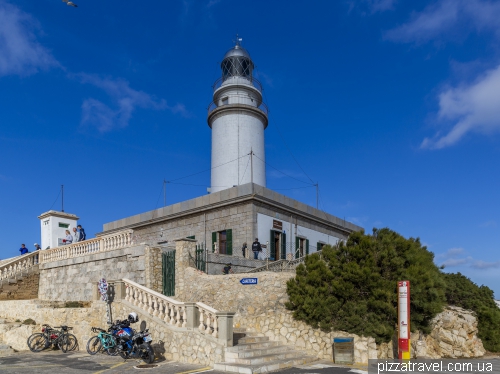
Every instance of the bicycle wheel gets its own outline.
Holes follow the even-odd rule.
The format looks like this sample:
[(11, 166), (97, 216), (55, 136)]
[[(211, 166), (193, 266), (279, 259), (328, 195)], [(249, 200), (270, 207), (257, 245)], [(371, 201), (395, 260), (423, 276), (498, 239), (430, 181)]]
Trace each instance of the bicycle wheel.
[(147, 364), (151, 364), (153, 363), (155, 358), (155, 354), (153, 348), (148, 344), (142, 344), (139, 348), (141, 351), (141, 357), (143, 361)]
[(87, 352), (91, 355), (95, 355), (96, 354), (102, 350), (102, 345), (101, 341), (98, 336), (94, 336), (89, 339), (89, 340), (86, 347)]
[(30, 336), (27, 340), (27, 344), (31, 352), (39, 352), (48, 347), (49, 343), (47, 339), (44, 334), (40, 333), (35, 333)]
[(67, 333), (60, 337), (58, 344), (58, 345), (62, 352), (65, 353), (69, 351), (71, 351), (75, 349), (77, 344), (77, 340), (75, 336), (72, 334)]
[(119, 353), (116, 340), (115, 337), (111, 336), (108, 336), (105, 340), (106, 350), (107, 354), (111, 356), (115, 356)]

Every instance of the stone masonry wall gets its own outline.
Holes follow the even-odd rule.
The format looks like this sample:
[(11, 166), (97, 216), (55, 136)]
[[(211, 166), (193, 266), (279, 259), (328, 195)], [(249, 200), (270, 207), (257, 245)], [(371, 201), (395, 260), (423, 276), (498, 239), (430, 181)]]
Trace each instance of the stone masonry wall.
[(162, 252), (161, 248), (157, 247), (150, 247), (146, 246), (145, 251), (145, 287), (149, 288), (157, 292), (162, 293)]
[(35, 321), (37, 325), (23, 325), (20, 323), (13, 323), (0, 325), (0, 341), (16, 350), (28, 350), (26, 342), (28, 337), (35, 332), (41, 332), (42, 324), (48, 324), (54, 326), (68, 325), (73, 327), (71, 333), (75, 335), (78, 341), (80, 350), (85, 350), (86, 344), (89, 338), (94, 335), (90, 329), (93, 326), (102, 328), (106, 326), (106, 317), (105, 304), (102, 302), (88, 303), (89, 307), (75, 308), (64, 308), (64, 303), (58, 302), (47, 302), (36, 300), (25, 300), (21, 301), (0, 301), (0, 318), (5, 318), (12, 322), (19, 321), (23, 321), (29, 318)]
[(241, 247), (244, 242), (253, 243), (253, 238), (252, 226), (255, 220), (255, 215), (253, 209), (253, 205), (249, 203), (244, 203), (234, 206), (215, 209), (205, 214), (199, 213), (158, 223), (143, 227), (134, 228), (133, 239), (134, 243), (144, 243), (153, 247), (159, 244), (166, 243), (170, 244), (177, 239), (195, 236), (196, 242), (205, 242), (211, 249), (212, 241), (212, 232), (218, 232), (232, 228), (233, 256), (242, 256)]
[(36, 271), (24, 276), (15, 283), (9, 284), (6, 279), (2, 283), (0, 287), (0, 300), (25, 300), (38, 298), (39, 284), (40, 273)]
[[(0, 318), (9, 320), (7, 324), (0, 323), (0, 343), (6, 344), (19, 351), (28, 350), (26, 342), (28, 337), (33, 333), (41, 331), (42, 324), (46, 323), (52, 326), (68, 325), (74, 327), (71, 331), (76, 337), (78, 341), (78, 350), (85, 351), (88, 339), (94, 335), (90, 327), (99, 327), (104, 328), (106, 324), (106, 311), (105, 303), (101, 301), (89, 302), (87, 307), (77, 308), (64, 308), (64, 303), (46, 302), (35, 300), (28, 300), (24, 301), (0, 301)], [(183, 330), (173, 327), (168, 327), (156, 317), (148, 316), (133, 306), (124, 301), (111, 303), (112, 315), (113, 320), (125, 318), (132, 311), (137, 311), (140, 321), (132, 327), (136, 329), (148, 328), (152, 335), (154, 348), (158, 357), (163, 356), (169, 360), (207, 365), (212, 365), (216, 362), (224, 362), (224, 348), (213, 338), (201, 335), (196, 330), (190, 331)], [(29, 318), (33, 319), (37, 325), (23, 325), (21, 322)]]
[(42, 300), (71, 301), (91, 301), (93, 293), (93, 284), (103, 277), (108, 280), (127, 278), (142, 285), (145, 285), (145, 246), (136, 246), (117, 250), (78, 257), (40, 265), (40, 274), (39, 297)]
[(288, 299), (286, 292), (286, 282), (294, 274), (265, 272), (250, 275), (258, 278), (258, 285), (243, 285), (239, 282), (246, 275), (207, 275), (192, 268), (186, 268), (183, 273), (183, 280), (178, 289), (176, 284), (176, 299), (184, 301), (200, 301), (218, 310), (226, 310), (235, 312), (234, 321), (234, 328), (242, 327), (254, 332), (261, 332), (272, 340), (276, 340), (321, 359), (333, 359), (332, 341), (334, 337), (355, 337), (355, 362), (365, 362), (369, 359), (377, 358), (377, 347), (373, 338), (368, 338), (342, 332), (325, 333), (318, 329), (314, 329), (302, 322), (294, 320), (290, 311), (284, 308), (284, 304)]
[[(234, 327), (243, 327), (251, 331), (260, 332), (269, 337), (323, 359), (333, 359), (332, 341), (334, 337), (354, 337), (356, 362), (367, 363), (367, 359), (392, 358), (393, 343), (377, 346), (374, 339), (338, 331), (329, 333), (311, 327), (302, 322), (294, 320), (290, 311), (284, 307), (288, 297), (286, 290), (286, 282), (296, 274), (284, 273), (264, 272), (252, 274), (208, 275), (190, 267), (186, 259), (188, 251), (193, 251), (193, 246), (187, 241), (181, 241), (177, 247), (176, 258), (176, 291), (175, 298), (187, 302), (202, 302), (216, 309), (235, 312)], [(412, 346), (415, 357), (419, 348), (419, 357), (481, 357), (484, 353), (481, 340), (477, 338), (477, 321), (471, 312), (450, 307), (436, 317), (433, 322), (434, 329), (430, 336), (421, 336), (412, 334)], [(258, 285), (241, 285), (240, 280), (246, 277), (254, 277), (258, 279)]]

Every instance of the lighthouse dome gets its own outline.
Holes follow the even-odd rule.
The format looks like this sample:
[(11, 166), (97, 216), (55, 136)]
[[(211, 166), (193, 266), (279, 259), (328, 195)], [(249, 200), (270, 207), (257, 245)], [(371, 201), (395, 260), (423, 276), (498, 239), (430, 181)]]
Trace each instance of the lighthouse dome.
[(223, 81), (227, 80), (228, 78), (237, 77), (251, 78), (254, 65), (249, 53), (238, 43), (228, 51), (227, 51), (221, 64), (222, 73), (222, 77)]

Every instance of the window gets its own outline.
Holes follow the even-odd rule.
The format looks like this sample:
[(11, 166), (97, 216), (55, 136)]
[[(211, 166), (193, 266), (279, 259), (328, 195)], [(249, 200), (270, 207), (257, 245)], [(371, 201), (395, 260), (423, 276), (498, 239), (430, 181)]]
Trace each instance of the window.
[(69, 224), (64, 223), (60, 222), (58, 223), (60, 224), (58, 224), (60, 228), (69, 228)]
[(317, 251), (321, 251), (322, 249), (326, 244), (327, 243), (319, 242), (317, 244)]
[(230, 229), (212, 233), (212, 252), (218, 252), (219, 254), (223, 254), (232, 255), (232, 230)]
[(299, 258), (309, 254), (309, 240), (305, 238), (301, 237), (296, 237), (296, 247), (295, 258)]
[(190, 239), (195, 239), (195, 235), (191, 235), (193, 236), (188, 236), (185, 238)]

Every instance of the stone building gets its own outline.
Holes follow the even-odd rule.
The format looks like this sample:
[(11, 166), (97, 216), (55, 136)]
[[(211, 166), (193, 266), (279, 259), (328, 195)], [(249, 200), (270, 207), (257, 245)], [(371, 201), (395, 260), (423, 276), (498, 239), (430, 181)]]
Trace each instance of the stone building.
[(221, 76), (214, 84), (213, 103), (209, 106), (207, 121), (212, 131), (212, 161), (210, 194), (162, 208), (105, 224), (99, 236), (106, 235), (124, 229), (133, 229), (133, 241), (137, 244), (159, 245), (171, 243), (175, 239), (186, 237), (205, 243), (210, 252), (226, 255), (242, 257), (242, 245), (247, 242), (248, 249), (257, 237), (265, 249), (259, 258), (273, 260), (298, 258), (321, 249), (326, 244), (334, 244), (346, 238), (350, 232), (363, 229), (358, 226), (275, 192), (266, 188), (264, 132), (268, 125), (267, 109), (262, 98), (262, 86), (253, 76), (254, 64), (248, 52), (240, 44), (241, 39), (237, 39), (236, 45), (225, 54), (221, 64)]
[(296, 258), (316, 251), (326, 244), (335, 244), (340, 240), (346, 239), (350, 232), (360, 230), (360, 227), (259, 185), (249, 183), (137, 215), (104, 224), (103, 231), (97, 235), (102, 236), (126, 229), (133, 229), (133, 243), (138, 244), (143, 243), (154, 246), (159, 245), (167, 245), (176, 239), (185, 237), (195, 239), (199, 242), (206, 243), (210, 251), (235, 256), (242, 257), (241, 245), (246, 242), (249, 248), (256, 237), (265, 247), (266, 258), (272, 260)]

